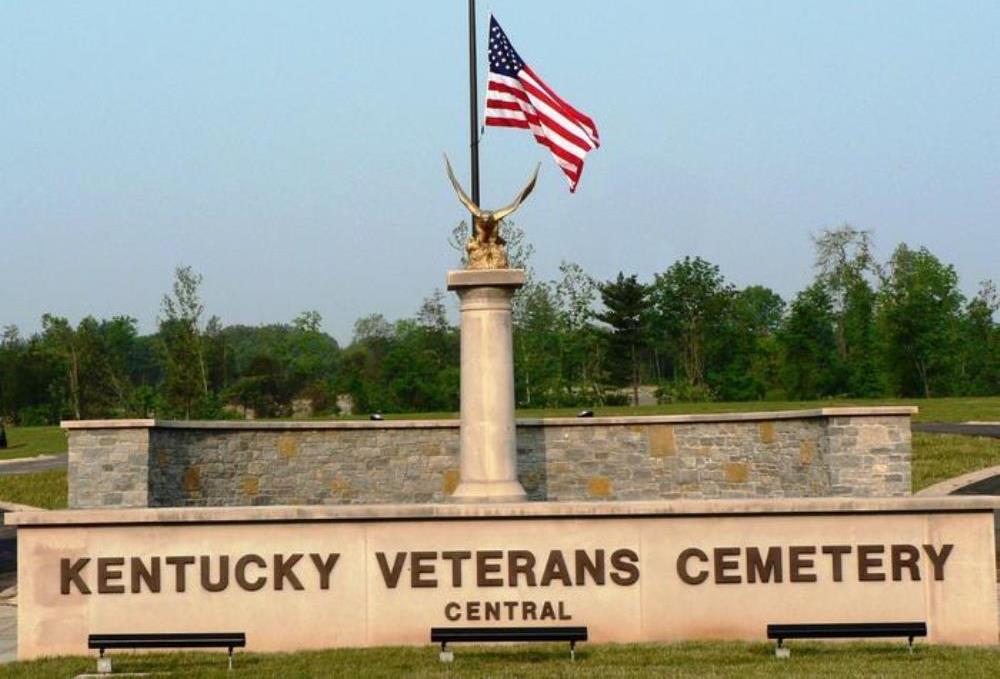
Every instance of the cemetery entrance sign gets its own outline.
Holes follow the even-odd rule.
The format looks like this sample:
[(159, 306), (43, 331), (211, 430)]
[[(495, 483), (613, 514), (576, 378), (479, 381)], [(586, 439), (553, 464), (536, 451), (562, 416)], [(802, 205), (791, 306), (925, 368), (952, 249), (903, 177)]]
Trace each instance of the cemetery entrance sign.
[(696, 639), (763, 639), (767, 623), (927, 621), (930, 641), (961, 644), (996, 643), (998, 627), (992, 498), (948, 497), (944, 498), (821, 499), (149, 509), (37, 512), (8, 515), (19, 527), (19, 658), (85, 653), (87, 634), (245, 630), (248, 650), (272, 651), (330, 647), (428, 643), (431, 626), (586, 625), (594, 642), (621, 642)]

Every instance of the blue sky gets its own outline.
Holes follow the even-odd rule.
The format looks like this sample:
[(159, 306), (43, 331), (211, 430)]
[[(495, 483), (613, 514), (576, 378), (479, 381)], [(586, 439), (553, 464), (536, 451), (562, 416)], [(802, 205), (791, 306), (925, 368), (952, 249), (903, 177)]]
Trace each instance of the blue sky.
[[(0, 310), (0, 322), (35, 331), (43, 311), (68, 316), (129, 314), (149, 332), (176, 265), (187, 263), (203, 274), (206, 309), (231, 324), (288, 321), (303, 309), (317, 309), (338, 341), (347, 342), (355, 318), (376, 311), (395, 318), (412, 314), (456, 262), (446, 236), (464, 215), (444, 175), (440, 153), (447, 150), (462, 178), (468, 174), (466, 2), (49, 2), (4, 0), (0, 5)], [(480, 47), (492, 8), (521, 56), (565, 98), (596, 119), (603, 146), (591, 155), (575, 196), (543, 149), (524, 131), (488, 129), (482, 145), (483, 201), (489, 208), (508, 201), (541, 159), (540, 185), (516, 217), (537, 250), (533, 263), (540, 277), (555, 277), (560, 260), (574, 261), (601, 278), (632, 271), (647, 279), (687, 254), (714, 261), (735, 285), (766, 284), (788, 298), (812, 279), (810, 233), (846, 222), (873, 230), (883, 258), (899, 241), (925, 246), (957, 268), (967, 294), (1000, 270), (1000, 2), (596, 2), (480, 0)]]

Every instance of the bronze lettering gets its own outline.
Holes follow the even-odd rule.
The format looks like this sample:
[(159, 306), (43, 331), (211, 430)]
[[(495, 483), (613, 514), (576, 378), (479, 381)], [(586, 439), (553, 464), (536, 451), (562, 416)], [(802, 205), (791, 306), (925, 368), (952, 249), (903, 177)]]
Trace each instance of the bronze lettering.
[(527, 601), (522, 603), (522, 620), (537, 620), (537, 606), (535, 602)]
[(828, 545), (821, 548), (822, 554), (827, 554), (831, 556), (833, 582), (841, 582), (843, 579), (843, 559), (844, 555), (848, 554), (852, 551), (852, 547), (848, 545)]
[(435, 573), (435, 567), (433, 563), (425, 563), (429, 561), (432, 562), (437, 558), (437, 552), (424, 551), (410, 552), (411, 574), (411, 588), (436, 588), (438, 583), (436, 577), (424, 578), (423, 575), (431, 575)]
[(376, 558), (387, 588), (392, 589), (397, 587), (406, 559), (406, 553), (402, 552), (396, 553), (393, 565), (390, 570), (386, 560), (385, 553), (381, 552), (376, 552)]
[(477, 578), (477, 585), (480, 587), (499, 587), (504, 585), (504, 581), (502, 577), (488, 577), (493, 573), (499, 573), (501, 570), (501, 563), (490, 563), (490, 561), (501, 560), (504, 552), (495, 550), (489, 550), (476, 552)]
[(186, 592), (186, 568), (194, 564), (196, 560), (194, 556), (167, 556), (164, 560), (168, 566), (174, 566), (175, 570), (175, 588), (176, 592)]
[(564, 602), (559, 600), (558, 605), (558, 620), (571, 620), (573, 617), (566, 613), (564, 607)]
[(497, 621), (501, 620), (501, 604), (498, 600), (497, 602), (485, 602), (484, 620), (488, 621), (493, 620)]
[(760, 550), (755, 547), (750, 547), (746, 549), (747, 569), (747, 579), (748, 583), (765, 582), (774, 582), (779, 583), (783, 581), (782, 556), (780, 547), (768, 547), (766, 559), (762, 559)]
[(457, 621), (461, 619), (461, 606), (456, 602), (449, 602), (445, 607), (445, 617), (450, 621)]
[(442, 552), (441, 557), (452, 562), (452, 586), (457, 588), (462, 586), (462, 561), (470, 559), (472, 555), (470, 551), (448, 551)]
[(81, 577), (81, 572), (87, 565), (91, 559), (86, 557), (77, 559), (71, 563), (70, 559), (66, 558), (60, 559), (60, 572), (61, 594), (66, 595), (71, 594), (71, 585), (75, 585), (79, 593), (84, 594), (90, 594), (91, 591), (86, 583)]
[(529, 551), (523, 550), (513, 550), (508, 553), (508, 583), (510, 587), (518, 587), (518, 575), (523, 575), (525, 579), (527, 586), (533, 587), (537, 585), (534, 570), (536, 562), (534, 554)]
[(814, 555), (816, 552), (816, 546), (792, 546), (788, 547), (789, 559), (790, 582), (817, 582), (817, 574), (803, 571), (814, 569), (814, 559), (805, 557), (808, 555)]
[(884, 581), (886, 577), (885, 573), (872, 572), (872, 568), (881, 568), (883, 564), (883, 560), (880, 555), (885, 551), (884, 545), (860, 545), (857, 547), (858, 557), (858, 579), (863, 582), (870, 581)]
[(954, 544), (946, 544), (942, 545), (941, 550), (937, 551), (933, 545), (925, 544), (923, 548), (931, 562), (934, 574), (934, 581), (944, 581), (944, 565), (953, 550)]
[(737, 584), (742, 582), (741, 576), (737, 574), (729, 575), (725, 572), (732, 570), (738, 570), (739, 566), (738, 560), (731, 557), (737, 557), (740, 553), (740, 548), (736, 547), (723, 547), (713, 549), (714, 580), (716, 584)]
[(200, 571), (201, 585), (206, 591), (213, 592), (223, 591), (227, 588), (229, 580), (229, 559), (228, 555), (221, 555), (219, 558), (219, 577), (218, 581), (213, 583), (210, 576), (211, 560), (209, 556), (204, 555), (200, 557)]
[(123, 584), (112, 584), (112, 581), (117, 581), (121, 580), (123, 574), (121, 570), (111, 570), (112, 567), (119, 567), (124, 566), (126, 560), (122, 557), (115, 557), (111, 558), (97, 558), (97, 592), (103, 594), (121, 594), (125, 592), (125, 588)]
[(247, 554), (238, 559), (236, 563), (234, 576), (237, 583), (241, 588), (247, 591), (258, 591), (266, 585), (267, 579), (265, 575), (260, 575), (253, 581), (248, 580), (246, 574), (246, 569), (251, 563), (262, 569), (267, 567), (267, 563), (261, 556), (254, 554)]
[(895, 581), (902, 581), (902, 572), (905, 567), (909, 572), (910, 581), (921, 581), (919, 568), (918, 564), (920, 556), (919, 550), (914, 545), (899, 544), (895, 544), (890, 547), (892, 571), (892, 579)]
[(560, 550), (552, 550), (549, 555), (541, 577), (540, 584), (543, 588), (549, 586), (553, 580), (559, 580), (565, 586), (572, 586), (573, 584), (568, 568), (562, 553)]
[(480, 602), (477, 601), (467, 602), (466, 611), (466, 619), (470, 621), (480, 621)]
[(514, 620), (514, 613), (517, 607), (519, 602), (515, 601), (504, 601), (503, 604), (507, 610), (507, 620)]
[(159, 593), (161, 590), (161, 582), (160, 557), (153, 556), (150, 560), (150, 569), (147, 569), (141, 558), (135, 557), (131, 557), (130, 562), (130, 588), (132, 593), (140, 593), (142, 589), (142, 583), (145, 582), (147, 589), (152, 593)]
[(556, 618), (555, 610), (551, 602), (545, 601), (543, 604), (541, 612), (539, 618), (541, 620), (555, 620)]
[(689, 548), (684, 550), (679, 554), (676, 565), (678, 575), (683, 582), (690, 585), (696, 585), (701, 584), (706, 581), (709, 576), (708, 570), (703, 570), (695, 575), (691, 575), (687, 569), (687, 563), (692, 558), (696, 558), (706, 564), (709, 560), (707, 554), (703, 551), (697, 548)]
[(274, 555), (274, 585), (275, 590), (283, 590), (284, 586), (284, 581), (287, 579), (294, 590), (303, 590), (304, 588), (294, 572), (294, 568), (298, 561), (302, 558), (303, 554), (297, 553), (286, 557), (280, 554)]
[(595, 560), (591, 560), (590, 556), (586, 550), (575, 550), (575, 566), (576, 586), (582, 586), (586, 584), (586, 574), (589, 574), (595, 585), (605, 585), (605, 550), (599, 549), (595, 551)]
[(331, 574), (339, 558), (339, 553), (329, 553), (325, 561), (320, 554), (315, 553), (311, 553), (310, 558), (318, 572), (320, 579), (320, 589), (325, 590), (329, 589)]
[(631, 586), (637, 582), (640, 574), (638, 566), (639, 557), (637, 553), (630, 549), (619, 549), (612, 553), (610, 559), (611, 566), (616, 570), (610, 574), (611, 580), (616, 584), (622, 586)]

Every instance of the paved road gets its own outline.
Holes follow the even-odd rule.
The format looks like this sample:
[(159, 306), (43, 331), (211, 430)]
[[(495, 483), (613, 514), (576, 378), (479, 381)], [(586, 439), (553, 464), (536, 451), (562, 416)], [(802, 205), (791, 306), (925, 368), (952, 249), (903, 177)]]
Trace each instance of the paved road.
[(912, 431), (931, 433), (967, 435), (1000, 438), (1000, 424), (993, 423), (985, 424), (949, 423), (912, 423)]
[(68, 455), (66, 452), (61, 454), (40, 456), (33, 458), (18, 459), (7, 461), (0, 461), (0, 475), (11, 474), (21, 474), (37, 472), (56, 469), (65, 469), (67, 465)]

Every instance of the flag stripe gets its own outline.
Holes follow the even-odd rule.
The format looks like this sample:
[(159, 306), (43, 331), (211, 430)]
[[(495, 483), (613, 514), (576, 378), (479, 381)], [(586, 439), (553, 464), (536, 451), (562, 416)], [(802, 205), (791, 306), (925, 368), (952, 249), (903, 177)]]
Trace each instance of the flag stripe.
[(573, 120), (568, 119), (558, 111), (554, 110), (545, 100), (533, 96), (539, 91), (528, 84), (517, 93), (511, 92), (514, 88), (504, 83), (498, 83), (504, 87), (502, 94), (492, 90), (492, 74), (488, 86), (487, 111), (496, 103), (503, 108), (511, 108), (510, 101), (515, 101), (528, 104), (538, 115), (547, 128), (560, 137), (573, 144), (585, 152), (592, 150), (597, 147), (590, 139), (589, 133)]
[(596, 143), (598, 140), (596, 125), (590, 117), (579, 111), (555, 93), (529, 66), (525, 65), (524, 70), (527, 76), (546, 92), (557, 105), (561, 109), (565, 111), (566, 115), (579, 121), (581, 125), (587, 128)]
[(547, 148), (569, 181), (571, 192), (575, 191), (583, 170), (585, 154), (601, 146), (595, 122), (557, 95), (518, 55), (495, 19), (491, 16), (489, 40), (489, 75), (487, 83), (485, 122), (487, 126), (529, 129), (537, 142)]
[(576, 117), (549, 97), (545, 91), (531, 78), (525, 77), (522, 82), (529, 97), (537, 108), (547, 108), (548, 115), (554, 119), (560, 119), (564, 121), (563, 126), (579, 128), (588, 142), (588, 148), (595, 148), (593, 141), (593, 132), (589, 129)]

